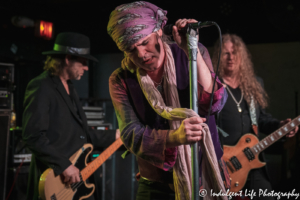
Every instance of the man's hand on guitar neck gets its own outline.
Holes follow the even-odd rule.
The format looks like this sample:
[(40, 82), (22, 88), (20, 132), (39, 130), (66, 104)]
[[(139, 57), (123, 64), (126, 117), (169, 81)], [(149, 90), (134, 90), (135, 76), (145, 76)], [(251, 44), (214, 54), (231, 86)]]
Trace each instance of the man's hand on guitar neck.
[(69, 184), (76, 183), (81, 181), (80, 179), (79, 172), (80, 172), (78, 168), (73, 165), (70, 165), (68, 168), (63, 171), (62, 176), (63, 176), (62, 179), (64, 183)]
[[(298, 131), (299, 127), (297, 125), (295, 129), (294, 129), (285, 136), (287, 137), (293, 137)], [(288, 118), (285, 120), (280, 121), (280, 125), (279, 126), (281, 127), (290, 122), (291, 120), (292, 119)]]

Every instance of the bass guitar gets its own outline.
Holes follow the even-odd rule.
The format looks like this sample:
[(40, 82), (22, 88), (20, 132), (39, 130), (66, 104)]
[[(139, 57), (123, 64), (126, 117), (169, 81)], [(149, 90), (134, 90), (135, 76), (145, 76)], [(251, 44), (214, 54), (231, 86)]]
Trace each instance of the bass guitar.
[(300, 115), (294, 119), (260, 141), (255, 135), (251, 134), (246, 134), (240, 138), (239, 142), (234, 146), (230, 146), (224, 145), (224, 151), (223, 158), (226, 163), (227, 168), (230, 176), (231, 182), (231, 187), (230, 192), (237, 192), (241, 190), (244, 186), (247, 180), (248, 174), (251, 169), (259, 168), (263, 167), (267, 163), (261, 162), (258, 158), (259, 154), (264, 150), (283, 137), (300, 124)]
[(86, 180), (107, 160), (122, 144), (120, 137), (104, 151), (93, 161), (87, 164), (87, 159), (88, 155), (92, 152), (93, 148), (92, 144), (86, 144), (70, 157), (70, 160), (74, 166), (76, 166), (80, 171), (80, 177), (81, 181), (70, 185), (63, 183), (60, 176), (55, 176), (54, 171), (50, 168), (44, 171), (40, 178), (39, 187), (39, 195), (42, 200), (82, 200), (87, 198), (91, 196), (95, 189), (95, 185), (86, 183)]

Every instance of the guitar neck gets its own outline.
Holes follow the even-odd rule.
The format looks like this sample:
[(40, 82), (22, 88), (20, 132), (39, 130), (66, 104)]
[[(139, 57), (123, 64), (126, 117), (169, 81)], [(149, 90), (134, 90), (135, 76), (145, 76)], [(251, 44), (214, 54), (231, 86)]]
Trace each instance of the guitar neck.
[(84, 181), (90, 177), (107, 159), (122, 145), (122, 141), (121, 138), (119, 138), (100, 154), (96, 159), (89, 163), (88, 164), (81, 172), (82, 180)]
[(251, 148), (251, 149), (254, 154), (258, 154), (270, 146), (277, 141), (283, 137), (300, 124), (300, 116), (298, 116), (290, 122), (281, 127), (277, 130), (271, 134), (266, 137), (258, 143)]

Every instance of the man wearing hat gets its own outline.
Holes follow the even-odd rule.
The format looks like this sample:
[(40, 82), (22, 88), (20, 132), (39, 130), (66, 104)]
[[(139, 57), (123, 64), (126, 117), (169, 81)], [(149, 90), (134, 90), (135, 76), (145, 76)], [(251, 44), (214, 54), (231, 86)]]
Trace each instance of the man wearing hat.
[(104, 148), (110, 145), (118, 136), (118, 130), (104, 131), (100, 133), (96, 131), (92, 131), (88, 129), (87, 120), (76, 92), (71, 81), (72, 79), (79, 80), (88, 69), (88, 60), (92, 60), (97, 62), (97, 59), (90, 55), (90, 42), (88, 37), (84, 35), (76, 33), (60, 33), (55, 40), (53, 51), (43, 52), (47, 57), (44, 68), (44, 72), (32, 80), (28, 84), (25, 95), (23, 119), (23, 139), (28, 147), (33, 153), (31, 162), (29, 180), (27, 195), (27, 200), (34, 200), (38, 199), (38, 187), (40, 175), (48, 168), (53, 168), (55, 175), (62, 175), (63, 181), (67, 184), (75, 183), (80, 181), (79, 173), (79, 169), (72, 165), (68, 158), (86, 143), (93, 143), (94, 148)]

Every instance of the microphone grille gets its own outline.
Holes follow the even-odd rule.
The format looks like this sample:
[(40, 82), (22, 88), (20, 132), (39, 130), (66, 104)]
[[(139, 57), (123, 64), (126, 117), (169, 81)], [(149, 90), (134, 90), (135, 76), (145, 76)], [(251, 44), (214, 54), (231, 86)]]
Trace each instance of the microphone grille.
[(172, 30), (173, 24), (168, 24), (170, 25), (165, 25), (163, 29), (163, 33), (166, 35), (172, 35)]

